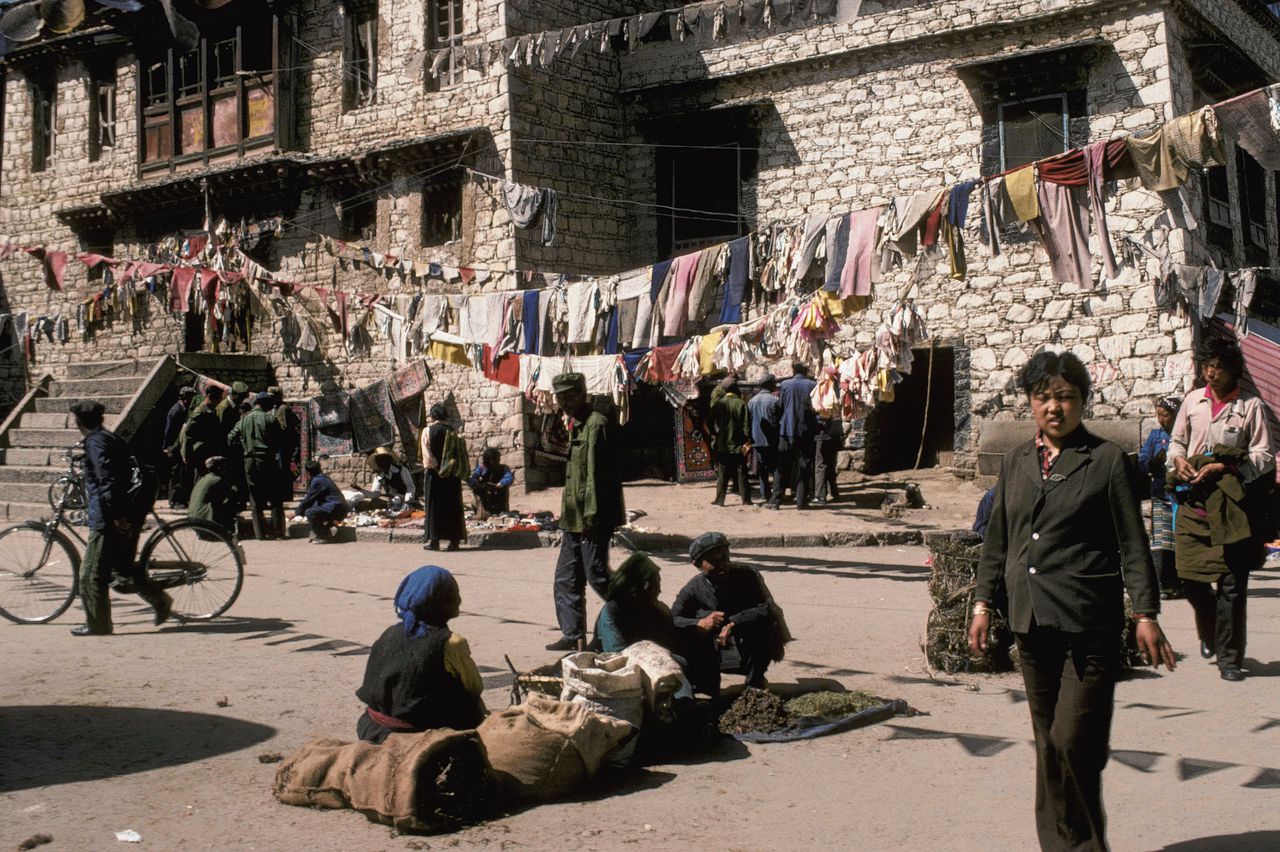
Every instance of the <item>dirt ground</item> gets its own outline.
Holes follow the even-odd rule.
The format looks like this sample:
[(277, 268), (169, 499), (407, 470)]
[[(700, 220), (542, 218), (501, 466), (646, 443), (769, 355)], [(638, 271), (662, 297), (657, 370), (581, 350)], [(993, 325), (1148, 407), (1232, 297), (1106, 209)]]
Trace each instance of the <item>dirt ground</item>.
[[(612, 849), (622, 848), (1020, 850), (1036, 848), (1032, 824), (1033, 760), (1025, 701), (1018, 676), (929, 676), (919, 648), (928, 609), (926, 551), (917, 547), (787, 549), (739, 553), (763, 571), (797, 638), (769, 678), (776, 683), (832, 682), (906, 700), (925, 714), (801, 743), (725, 747), (681, 762), (599, 779), (580, 799), (532, 808), (447, 836), (401, 837), (353, 812), (323, 812), (279, 805), (269, 793), (276, 766), (259, 762), (259, 755), (289, 752), (314, 735), (353, 738), (359, 705), (354, 696), (369, 644), (394, 619), (390, 597), (404, 573), (422, 563), (424, 554), (391, 543), (317, 547), (298, 542), (246, 543), (250, 563), (243, 595), (226, 619), (210, 624), (151, 627), (149, 614), (130, 599), (116, 598), (117, 636), (73, 639), (76, 610), (47, 626), (0, 625), (5, 651), (0, 661), (0, 848), (11, 849), (38, 832), (53, 836), (49, 850), (126, 849), (114, 832), (133, 828), (149, 849), (291, 849), (392, 850), (453, 848)], [(1144, 673), (1120, 685), (1106, 789), (1111, 839), (1116, 850), (1272, 850), (1280, 848), (1280, 722), (1274, 678), (1280, 674), (1280, 572), (1257, 574), (1250, 600), (1250, 679), (1228, 685), (1196, 655), (1190, 613), (1184, 602), (1172, 602), (1163, 620), (1176, 648), (1189, 655), (1173, 675)], [(458, 576), (464, 611), (452, 626), (468, 639), (489, 687), (484, 698), (491, 709), (507, 706), (506, 653), (523, 670), (551, 659), (541, 646), (555, 638), (550, 585), (555, 551), (544, 549), (512, 553), (470, 552), (431, 554)], [(663, 598), (669, 601), (694, 569), (675, 556), (663, 559)]]

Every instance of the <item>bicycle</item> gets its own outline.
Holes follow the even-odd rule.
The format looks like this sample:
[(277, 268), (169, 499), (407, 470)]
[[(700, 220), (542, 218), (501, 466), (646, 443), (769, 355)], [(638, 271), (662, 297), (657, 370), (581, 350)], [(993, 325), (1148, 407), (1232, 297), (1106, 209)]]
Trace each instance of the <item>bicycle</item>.
[(61, 502), (71, 524), (78, 525), (84, 523), (87, 506), (87, 502), (82, 483), (84, 460), (83, 443), (79, 442), (66, 451), (65, 455), (69, 468), (69, 473), (63, 475), (50, 484), (47, 494), (48, 505), (56, 512)]
[[(88, 543), (75, 529), (69, 515), (77, 510), (77, 500), (84, 506), (83, 455), (74, 448), (67, 453), (69, 472), (54, 485), (66, 481), (62, 487), (50, 490), (54, 511), (51, 521), (27, 521), (0, 530), (0, 616), (19, 624), (47, 623), (66, 612), (78, 595), (81, 550)], [(233, 537), (216, 524), (200, 519), (186, 518), (170, 523), (160, 518), (151, 507), (150, 514), (156, 525), (141, 548), (138, 564), (173, 597), (172, 615), (183, 621), (208, 621), (225, 613), (237, 599), (243, 584), (245, 556)], [(114, 591), (130, 594), (133, 585), (127, 578), (119, 577), (111, 584)]]

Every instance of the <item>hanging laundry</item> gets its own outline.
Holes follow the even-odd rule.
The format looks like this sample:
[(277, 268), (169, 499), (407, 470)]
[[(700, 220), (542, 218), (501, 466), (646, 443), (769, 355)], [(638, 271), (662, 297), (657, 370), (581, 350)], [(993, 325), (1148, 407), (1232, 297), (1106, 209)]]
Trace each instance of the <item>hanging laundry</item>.
[(1105, 167), (1109, 142), (1101, 141), (1086, 146), (1083, 150), (1083, 156), (1087, 172), (1090, 212), (1104, 268), (1107, 279), (1115, 279), (1119, 274), (1119, 268), (1111, 241), (1105, 210)]
[(1029, 165), (1008, 173), (1004, 176), (1005, 188), (1015, 215), (1019, 222), (1029, 222), (1038, 218), (1040, 214), (1035, 166)]
[(918, 192), (912, 195), (895, 199), (892, 204), (891, 227), (885, 230), (881, 245), (882, 254), (881, 269), (886, 272), (895, 264), (918, 254), (919, 244), (919, 232), (928, 216), (937, 206), (940, 190)]
[(698, 251), (676, 258), (672, 267), (672, 281), (663, 312), (662, 334), (669, 336), (683, 336), (688, 311), (689, 291), (702, 251)]
[(690, 283), (687, 311), (687, 320), (694, 323), (701, 323), (710, 311), (716, 291), (711, 285), (712, 280), (722, 278), (724, 266), (724, 257), (728, 244), (717, 244), (701, 251), (698, 263)]
[(482, 371), (486, 378), (496, 382), (514, 387), (520, 387), (520, 374), (521, 356), (514, 354), (497, 355), (493, 347), (486, 345), (483, 352), (484, 367)]
[(873, 262), (875, 256), (881, 207), (851, 212), (849, 219), (849, 236), (848, 249), (843, 269), (841, 273), (839, 294), (843, 298), (851, 296), (867, 296), (871, 294), (873, 282), (878, 279), (878, 268)]
[(557, 230), (559, 195), (555, 190), (522, 184), (504, 179), (501, 183), (501, 196), (513, 223), (522, 230), (531, 227), (541, 214), (542, 220), (542, 240), (544, 245), (549, 246), (553, 244)]
[(722, 330), (702, 335), (699, 339), (698, 352), (699, 368), (701, 375), (708, 375), (715, 371), (715, 351), (725, 334)]
[(1002, 254), (1001, 235), (1004, 230), (1018, 221), (1005, 187), (1005, 179), (1001, 175), (981, 183), (983, 222), (983, 235), (993, 257)]
[(791, 272), (791, 280), (797, 282), (803, 279), (807, 274), (815, 257), (815, 253), (825, 234), (829, 213), (809, 213), (804, 220), (804, 228), (799, 248), (793, 258), (793, 266)]
[(1195, 112), (1173, 119), (1149, 136), (1140, 139), (1130, 136), (1124, 139), (1144, 186), (1148, 189), (1156, 191), (1175, 189), (1186, 182), (1193, 168), (1226, 165), (1226, 156), (1221, 133), (1214, 108), (1207, 106)]
[(1280, 171), (1280, 84), (1275, 84), (1215, 105), (1214, 110), (1224, 136), (1233, 140), (1253, 157), (1265, 170)]
[(1085, 188), (1040, 182), (1037, 195), (1041, 216), (1030, 223), (1048, 254), (1054, 280), (1074, 284), (1084, 291), (1092, 291), (1094, 287), (1088, 237), (1089, 230), (1087, 198)]
[(728, 243), (728, 268), (723, 300), (719, 321), (723, 323), (739, 323), (742, 318), (742, 305), (750, 268), (750, 237), (743, 237)]
[[(840, 279), (846, 263), (848, 254), (850, 230), (850, 214), (846, 213), (829, 219), (826, 226), (825, 262), (826, 266), (824, 277), (823, 290), (836, 294), (840, 288)], [(885, 219), (885, 214), (882, 210), (881, 219)]]
[(1232, 283), (1235, 290), (1235, 299), (1233, 308), (1235, 315), (1235, 330), (1243, 337), (1249, 334), (1248, 312), (1256, 290), (1258, 279), (1258, 271), (1254, 269), (1246, 269), (1234, 274)]
[(170, 279), (170, 301), (169, 308), (172, 313), (186, 313), (190, 306), (191, 289), (196, 276), (196, 269), (189, 267), (178, 267), (173, 270)]
[(1223, 270), (1215, 268), (1205, 268), (1204, 273), (1204, 278), (1198, 305), (1199, 315), (1203, 321), (1216, 316), (1217, 306), (1225, 279), (1225, 274)]
[(63, 290), (63, 277), (68, 258), (67, 252), (47, 250), (43, 247), (26, 248), (27, 253), (41, 262), (43, 270), (46, 287), (51, 290)]
[[(1086, 158), (1084, 148), (1074, 148), (1061, 154), (1037, 161), (1036, 166), (1038, 180), (1072, 186), (1086, 186), (1089, 181), (1090, 170)], [(1097, 158), (1107, 179), (1124, 179), (1137, 176), (1137, 171), (1130, 156), (1124, 138), (1117, 138), (1096, 143), (1099, 147)]]
[(522, 320), (523, 340), (522, 353), (535, 354), (539, 353), (539, 303), (541, 291), (537, 290), (523, 292)]
[(594, 280), (570, 285), (565, 290), (567, 310), (567, 329), (565, 341), (570, 344), (588, 343), (594, 341), (595, 325), (599, 310), (599, 289)]
[(473, 366), (472, 360), (467, 351), (466, 345), (467, 341), (457, 337), (440, 332), (432, 335), (427, 354), (430, 358), (443, 362), (468, 367)]

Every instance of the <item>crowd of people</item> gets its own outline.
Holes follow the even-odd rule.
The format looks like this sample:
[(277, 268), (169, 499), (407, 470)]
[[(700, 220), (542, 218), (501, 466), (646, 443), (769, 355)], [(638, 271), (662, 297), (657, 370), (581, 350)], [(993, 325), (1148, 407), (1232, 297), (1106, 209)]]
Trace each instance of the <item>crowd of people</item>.
[[(1176, 657), (1158, 622), (1162, 600), (1185, 596), (1194, 614), (1202, 658), (1215, 660), (1224, 682), (1244, 680), (1248, 575), (1261, 566), (1271, 531), (1276, 466), (1263, 402), (1241, 388), (1246, 363), (1234, 339), (1211, 338), (1196, 352), (1201, 388), (1156, 402), (1157, 428), (1144, 440), (1137, 466), (1150, 477), (1150, 531), (1143, 522), (1133, 463), (1120, 447), (1093, 434), (1082, 422), (1092, 379), (1075, 354), (1044, 351), (1032, 357), (1017, 376), (1036, 427), (1035, 437), (1005, 455), (997, 485), (985, 495), (975, 527), (984, 535), (968, 639), (975, 655), (986, 652), (995, 611), (1003, 612), (1016, 639), (1036, 747), (1035, 821), (1043, 849), (1106, 849), (1101, 775), (1106, 762), (1128, 595), (1138, 650), (1150, 665), (1175, 669)], [(658, 644), (677, 660), (693, 690), (715, 699), (725, 669), (743, 672), (747, 686), (760, 687), (792, 636), (759, 571), (732, 562), (728, 538), (714, 531), (697, 536), (687, 554), (698, 573), (681, 588), (670, 609), (660, 601), (661, 571), (647, 554), (636, 552), (611, 571), (609, 544), (626, 515), (616, 425), (592, 405), (583, 374), (563, 373), (552, 384), (570, 439), (560, 517), (561, 546), (552, 581), (553, 605), (561, 636), (547, 651), (621, 650), (641, 640)], [(291, 487), (290, 459), (297, 459), (296, 425), (281, 413), (276, 388), (253, 396), (236, 384), (226, 400), (214, 385), (198, 400), (185, 389), (166, 423), (165, 450), (173, 460), (173, 501), (195, 515), (226, 527), (247, 501), (258, 537), (283, 534), (283, 500)], [(375, 642), (358, 696), (366, 707), (356, 727), (360, 738), (378, 743), (392, 732), (474, 726), (485, 714), (480, 677), (466, 641), (447, 627), (461, 605), (458, 583), (444, 567), (424, 566), (404, 579), (395, 596), (396, 622)], [(712, 394), (713, 445), (720, 469), (715, 502), (722, 505), (731, 482), (748, 504), (747, 459), (755, 455), (764, 505), (775, 507), (790, 487), (800, 508), (834, 496), (834, 453), (840, 442), (839, 409), (801, 363), (778, 389), (769, 375), (748, 403), (735, 376), (725, 377)], [(85, 625), (72, 631), (77, 636), (112, 632), (107, 586), (113, 573), (129, 576), (160, 624), (169, 616), (169, 596), (142, 577), (132, 558), (144, 509), (123, 488), (130, 475), (127, 444), (103, 428), (103, 405), (79, 401), (70, 408), (85, 439), (89, 538), (80, 573)], [(443, 405), (436, 404), (422, 438), (425, 547), (456, 549), (464, 536), (462, 482), (468, 481), (479, 509), (503, 512), (513, 477), (496, 452), (487, 449), (474, 469)], [(325, 540), (349, 510), (348, 501), (316, 461), (309, 461), (309, 490), (295, 510)], [(377, 493), (405, 506), (418, 503), (414, 474), (390, 450), (379, 449), (369, 457)], [(586, 620), (588, 584), (603, 602), (589, 645)]]

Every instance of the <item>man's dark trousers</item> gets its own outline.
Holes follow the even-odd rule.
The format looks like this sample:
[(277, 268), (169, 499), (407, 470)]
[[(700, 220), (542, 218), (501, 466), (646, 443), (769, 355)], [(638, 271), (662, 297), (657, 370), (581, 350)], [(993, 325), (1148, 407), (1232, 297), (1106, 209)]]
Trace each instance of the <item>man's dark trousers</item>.
[(1243, 667), (1245, 656), (1247, 611), (1246, 607), (1248, 583), (1250, 570), (1261, 566), (1263, 551), (1253, 538), (1223, 547), (1226, 572), (1220, 576), (1215, 589), (1214, 584), (1190, 580), (1183, 580), (1184, 592), (1193, 609), (1199, 638), (1215, 650), (1218, 667)]
[(792, 487), (797, 507), (808, 507), (810, 496), (815, 445), (812, 436), (802, 436), (793, 439), (783, 438), (779, 441), (777, 472), (770, 501), (775, 505), (780, 502), (788, 486)]
[(580, 533), (562, 531), (562, 543), (555, 571), (553, 589), (557, 618), (563, 637), (574, 639), (584, 638), (586, 631), (586, 615), (585, 590), (588, 583), (603, 600), (607, 595), (609, 576), (609, 546), (613, 529)]
[(1025, 687), (1035, 735), (1036, 761), (1035, 816), (1040, 843), (1043, 850), (1107, 850), (1100, 778), (1108, 758), (1115, 683), (1119, 669), (1120, 629), (1073, 633), (1040, 627), (1033, 622), (1029, 633), (1016, 635)]
[(750, 487), (745, 456), (740, 452), (717, 453), (717, 479), (715, 497), (715, 502), (722, 505), (727, 491), (728, 482), (731, 477), (736, 480), (736, 487), (743, 504), (751, 505)]
[(133, 591), (156, 610), (166, 605), (164, 589), (151, 580), (140, 566), (134, 562), (138, 536), (137, 532), (121, 533), (113, 528), (101, 530), (90, 531), (80, 567), (80, 595), (85, 614), (85, 624), (93, 633), (110, 633), (113, 628), (109, 591), (113, 575), (125, 577), (133, 581)]

